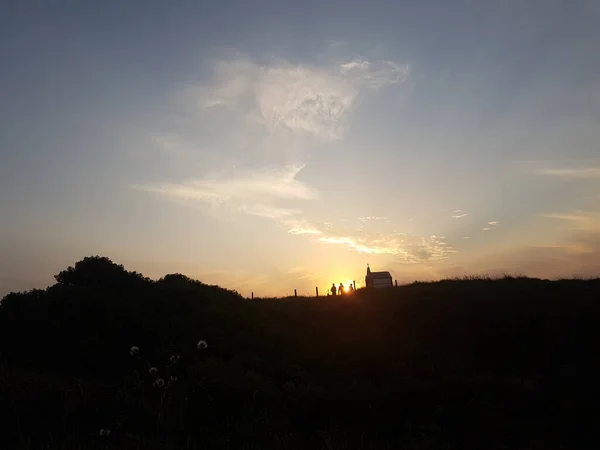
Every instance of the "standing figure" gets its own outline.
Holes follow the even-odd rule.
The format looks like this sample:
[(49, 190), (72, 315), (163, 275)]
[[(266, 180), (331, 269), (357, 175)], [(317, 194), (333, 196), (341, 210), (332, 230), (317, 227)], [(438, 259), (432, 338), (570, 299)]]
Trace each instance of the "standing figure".
[(342, 295), (345, 293), (345, 289), (343, 283), (342, 285), (341, 281), (338, 289), (339, 294)]
[(332, 283), (332, 286), (330, 290), (332, 295), (335, 296), (336, 296), (336, 287), (334, 283)]

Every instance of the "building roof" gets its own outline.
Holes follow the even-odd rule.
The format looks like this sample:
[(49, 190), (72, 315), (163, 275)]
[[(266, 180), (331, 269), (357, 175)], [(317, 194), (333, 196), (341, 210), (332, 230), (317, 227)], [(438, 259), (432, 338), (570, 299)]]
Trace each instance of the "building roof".
[(367, 271), (366, 278), (372, 279), (391, 278), (391, 274), (387, 271), (372, 272), (370, 268), (369, 264), (367, 264)]
[(390, 272), (386, 271), (382, 271), (378, 272), (371, 272), (366, 276), (369, 278), (391, 278), (391, 276)]

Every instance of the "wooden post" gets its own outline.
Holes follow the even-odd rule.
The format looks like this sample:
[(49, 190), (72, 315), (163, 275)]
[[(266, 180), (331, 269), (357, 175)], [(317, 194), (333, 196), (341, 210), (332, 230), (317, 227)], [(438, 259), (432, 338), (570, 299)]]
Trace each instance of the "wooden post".
[(356, 290), (356, 283), (354, 279), (353, 281), (353, 286), (355, 292)]
[(316, 289), (316, 297), (319, 297), (319, 291), (317, 286)]
[(298, 290), (294, 289), (294, 297), (297, 297), (297, 291)]
[(254, 297), (254, 293), (252, 291), (251, 295), (251, 299), (255, 298)]
[(397, 280), (395, 280), (395, 285), (397, 288)]

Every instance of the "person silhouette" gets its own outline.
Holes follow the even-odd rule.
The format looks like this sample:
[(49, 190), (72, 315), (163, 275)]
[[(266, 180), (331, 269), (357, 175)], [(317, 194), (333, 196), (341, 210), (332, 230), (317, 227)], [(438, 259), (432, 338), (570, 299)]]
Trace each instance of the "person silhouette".
[(352, 282), (349, 286), (348, 293), (351, 294), (354, 292), (354, 288), (352, 284)]
[(334, 283), (332, 283), (332, 286), (330, 290), (332, 295), (335, 296), (336, 296), (336, 287)]
[(342, 295), (345, 293), (345, 289), (343, 283), (342, 285), (341, 281), (338, 289), (339, 294)]

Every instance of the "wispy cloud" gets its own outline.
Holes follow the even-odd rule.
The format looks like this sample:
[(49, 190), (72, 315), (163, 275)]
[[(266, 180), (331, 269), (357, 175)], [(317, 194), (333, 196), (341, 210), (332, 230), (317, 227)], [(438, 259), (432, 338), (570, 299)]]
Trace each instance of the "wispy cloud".
[[(194, 84), (178, 92), (181, 105), (185, 109), (186, 123), (192, 127), (204, 118), (225, 123), (232, 118), (236, 132), (235, 145), (242, 141), (244, 147), (271, 160), (272, 150), (284, 147), (296, 155), (296, 159), (307, 161), (307, 154), (300, 157), (296, 154), (313, 144), (304, 138), (317, 138), (323, 142), (340, 140), (349, 124), (348, 120), (360, 97), (388, 86), (402, 84), (409, 75), (409, 66), (386, 60), (355, 59), (323, 65), (299, 64), (278, 60), (263, 63), (243, 55), (237, 55), (231, 58), (214, 61), (212, 65), (212, 79)], [(402, 255), (411, 260), (415, 260), (423, 247), (434, 247), (429, 238), (417, 244), (417, 238), (397, 235), (378, 236), (374, 234), (349, 235), (346, 227), (334, 229), (332, 223), (307, 221), (297, 202), (318, 199), (318, 192), (296, 178), (304, 165), (289, 164), (282, 167), (268, 167), (255, 170), (237, 170), (231, 173), (215, 173), (199, 178), (163, 184), (135, 185), (136, 189), (156, 193), (179, 201), (227, 210), (234, 213), (258, 216), (273, 219), (286, 228), (289, 234), (315, 239), (324, 244), (343, 244), (361, 253)], [(180, 133), (170, 133), (154, 136), (154, 142), (167, 153), (178, 153), (194, 147), (189, 137), (198, 135), (188, 128)], [(389, 218), (372, 215), (359, 218), (359, 222), (389, 223)], [(227, 151), (228, 137), (218, 137), (209, 145), (217, 149), (221, 138)], [(278, 160), (289, 159), (283, 150), (277, 153)], [(437, 254), (438, 250), (430, 250), (427, 254)]]
[(569, 228), (581, 231), (594, 232), (600, 232), (600, 212), (594, 211), (571, 211), (573, 212), (566, 213), (542, 214), (542, 217), (559, 220), (565, 222)]
[(276, 219), (288, 217), (298, 214), (299, 210), (282, 207), (276, 203), (280, 200), (308, 200), (318, 198), (318, 192), (306, 184), (295, 178), (305, 165), (288, 165), (280, 168), (271, 167), (253, 171), (248, 170), (238, 171), (228, 177), (218, 173), (200, 180), (191, 180), (186, 182), (157, 185), (135, 185), (134, 188), (143, 191), (156, 192), (165, 196), (182, 200), (199, 202), (213, 206), (224, 207), (232, 212), (241, 213)]
[(486, 231), (492, 230), (491, 229), (499, 224), (499, 221), (490, 221), (486, 224), (489, 226), (483, 228), (484, 233)]
[(411, 263), (421, 263), (438, 261), (447, 258), (450, 254), (455, 252), (451, 245), (447, 244), (441, 236), (418, 237), (396, 231), (390, 232), (369, 233), (346, 226), (340, 228), (334, 227), (330, 222), (312, 223), (308, 221), (291, 218), (283, 221), (289, 228), (288, 233), (298, 235), (313, 235), (318, 243), (344, 246), (358, 253), (394, 257), (398, 262)]
[(288, 227), (288, 233), (295, 235), (318, 235), (323, 234), (323, 231), (316, 225), (304, 219), (295, 218), (291, 218), (285, 220), (282, 222), (284, 226)]
[(409, 73), (410, 65), (401, 65), (391, 61), (378, 61), (372, 62), (362, 59), (355, 59), (351, 61), (340, 65), (341, 73), (354, 81), (354, 82), (372, 89), (377, 89), (389, 84), (396, 84), (405, 81)]
[(302, 266), (297, 266), (288, 270), (286, 274), (290, 277), (295, 280), (306, 280), (315, 281), (319, 279), (317, 275), (307, 268)]
[(547, 168), (537, 169), (535, 173), (539, 175), (554, 176), (552, 177), (571, 179), (591, 179), (600, 178), (600, 167), (586, 167), (584, 168)]
[(600, 178), (600, 160), (597, 158), (588, 158), (584, 159), (541, 160), (519, 161), (515, 162), (517, 168), (525, 173), (541, 176), (552, 177), (557, 179), (574, 180), (596, 179)]
[(400, 233), (386, 233), (388, 234), (353, 236), (325, 236), (318, 239), (320, 243), (344, 245), (353, 250), (359, 253), (374, 255), (383, 255), (394, 256), (397, 260), (407, 263), (421, 263), (432, 262), (446, 259), (449, 255), (455, 251), (449, 244), (445, 243), (442, 239), (435, 236), (426, 237), (418, 237)]
[(460, 219), (465, 217), (468, 216), (468, 213), (466, 213), (460, 209), (458, 210), (453, 211), (453, 215), (451, 217), (454, 219)]
[(364, 217), (359, 217), (358, 220), (362, 222), (372, 221), (381, 220), (388, 220), (387, 217), (373, 216), (366, 216)]
[(248, 116), (254, 118), (254, 123), (260, 124), (271, 132), (287, 131), (300, 135), (309, 135), (328, 140), (335, 140), (341, 138), (344, 132), (345, 120), (360, 92), (366, 90), (377, 90), (387, 85), (402, 83), (409, 74), (409, 66), (389, 61), (378, 61), (354, 60), (339, 66), (319, 67), (308, 65), (293, 64), (283, 61), (276, 61), (262, 66), (248, 58), (240, 57), (232, 60), (217, 61), (213, 67), (214, 84), (191, 90), (197, 95), (202, 96), (198, 103), (208, 108), (217, 107), (233, 108), (246, 111)]
[(184, 155), (188, 155), (192, 153), (191, 148), (188, 144), (183, 141), (175, 134), (157, 134), (151, 137), (153, 143), (162, 151), (167, 154), (180, 156)]

